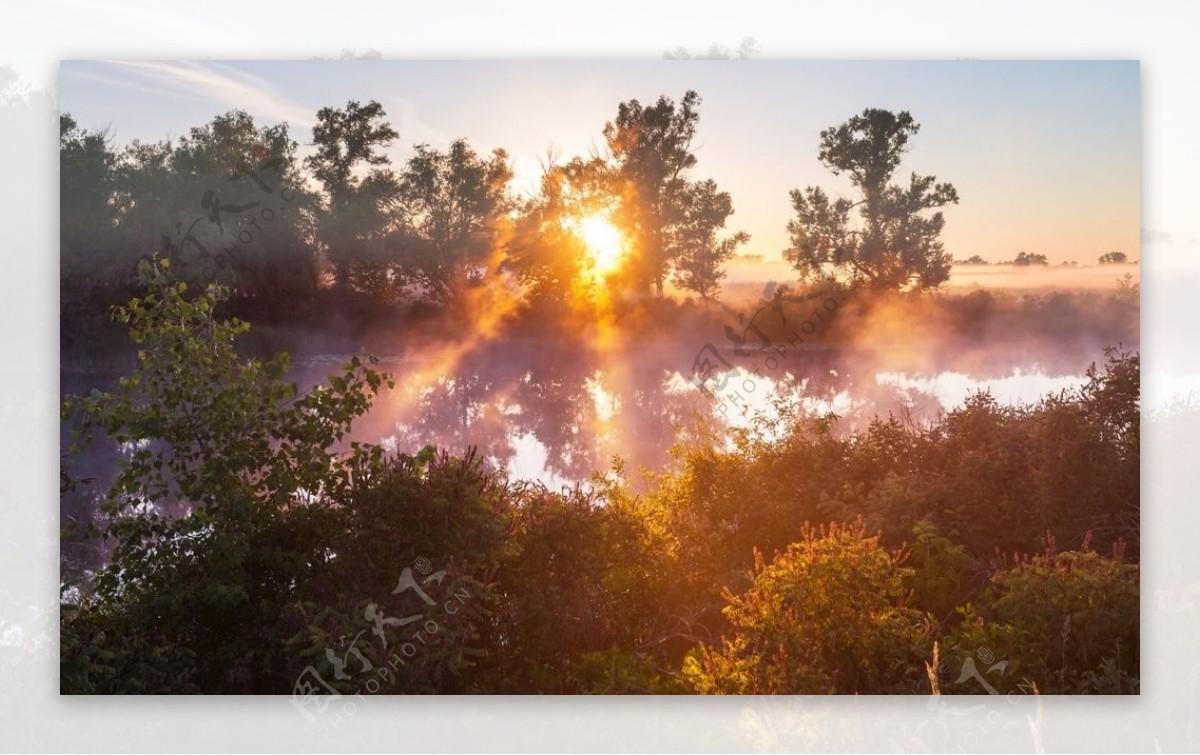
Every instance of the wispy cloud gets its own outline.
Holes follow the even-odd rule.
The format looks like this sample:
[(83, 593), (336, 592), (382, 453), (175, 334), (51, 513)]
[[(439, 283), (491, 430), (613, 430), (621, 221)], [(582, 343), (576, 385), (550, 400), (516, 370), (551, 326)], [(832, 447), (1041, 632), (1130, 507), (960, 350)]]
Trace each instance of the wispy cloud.
[(316, 117), (311, 109), (288, 98), (269, 82), (245, 71), (219, 63), (195, 61), (108, 61), (103, 64), (115, 69), (110, 75), (100, 74), (110, 81), (168, 96), (211, 102), (223, 109), (241, 109), (255, 116), (273, 121), (286, 121), (297, 131), (310, 129)]
[(416, 104), (408, 98), (396, 96), (383, 97), (388, 118), (398, 130), (405, 145), (412, 145), (426, 143), (443, 150), (457, 135), (423, 120), (420, 116)]

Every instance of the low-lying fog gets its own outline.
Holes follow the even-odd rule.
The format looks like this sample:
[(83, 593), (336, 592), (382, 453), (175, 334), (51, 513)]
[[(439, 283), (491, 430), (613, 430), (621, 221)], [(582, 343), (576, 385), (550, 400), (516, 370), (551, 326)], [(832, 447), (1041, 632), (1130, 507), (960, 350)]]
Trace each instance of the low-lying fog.
[[(355, 438), (411, 453), (429, 443), (458, 454), (470, 445), (517, 478), (540, 481), (553, 487), (587, 479), (621, 457), (629, 469), (661, 469), (670, 463), (669, 447), (702, 427), (749, 427), (755, 416), (798, 411), (839, 414), (839, 431), (852, 432), (876, 416), (894, 415), (916, 425), (959, 405), (973, 392), (987, 390), (1002, 404), (1027, 404), (1082, 384), (1090, 363), (1103, 361), (1105, 347), (1140, 349), (1137, 265), (1023, 268), (1004, 266), (955, 266), (951, 281), (936, 294), (867, 299), (857, 294), (831, 307), (820, 298), (777, 306), (768, 282), (792, 277), (783, 263), (744, 261), (732, 266), (719, 302), (674, 301), (568, 315), (531, 312), (482, 296), (457, 317), (417, 322), (381, 320), (361, 333), (267, 332), (270, 349), (285, 349), (293, 355), (293, 378), (303, 387), (314, 386), (362, 347), (378, 355), (397, 383), (355, 427)], [(108, 370), (77, 371), (64, 361), (62, 389), (65, 394), (105, 387), (116, 375)], [(115, 448), (84, 461), (100, 479), (115, 460)], [(63, 514), (84, 514), (90, 505), (86, 497), (67, 497)]]

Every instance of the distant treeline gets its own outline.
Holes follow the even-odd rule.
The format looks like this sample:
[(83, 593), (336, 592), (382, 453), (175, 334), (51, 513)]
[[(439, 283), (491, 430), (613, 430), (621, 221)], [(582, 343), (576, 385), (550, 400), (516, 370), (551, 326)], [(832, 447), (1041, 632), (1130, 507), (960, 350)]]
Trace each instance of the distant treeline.
[[(1050, 265), (1047, 255), (1022, 251), (1018, 253), (1014, 259), (995, 263), (999, 265), (1027, 266), (1042, 265)], [(1128, 255), (1120, 251), (1105, 252), (1098, 257), (1097, 263), (1102, 265), (1109, 264), (1130, 264)], [(992, 264), (979, 255), (974, 255), (968, 258), (954, 260), (955, 265), (979, 266)], [(1064, 261), (1061, 265), (1071, 267), (1077, 266), (1078, 262), (1070, 260)]]

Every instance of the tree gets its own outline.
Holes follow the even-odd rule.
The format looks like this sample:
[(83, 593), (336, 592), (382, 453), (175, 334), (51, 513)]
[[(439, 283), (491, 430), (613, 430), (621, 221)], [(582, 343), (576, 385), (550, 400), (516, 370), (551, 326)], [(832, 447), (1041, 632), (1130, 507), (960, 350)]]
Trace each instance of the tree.
[(1128, 257), (1124, 252), (1118, 251), (1112, 251), (1099, 256), (1099, 264), (1126, 264), (1128, 261)]
[(60, 253), (63, 314), (69, 313), (68, 302), (78, 307), (81, 300), (90, 295), (93, 289), (107, 281), (112, 260), (108, 258), (106, 247), (110, 244), (119, 213), (115, 195), (118, 157), (111, 147), (110, 138), (106, 132), (93, 132), (82, 129), (68, 113), (60, 115)]
[(326, 384), (303, 394), (284, 378), (289, 366), (285, 354), (266, 362), (238, 357), (234, 340), (249, 329), (245, 322), (218, 320), (215, 310), (228, 292), (215, 284), (192, 296), (186, 284), (172, 278), (169, 260), (159, 259), (138, 266), (145, 293), (114, 313), (139, 348), (136, 371), (118, 380), (112, 392), (67, 398), (62, 417), (81, 424), (75, 450), (82, 450), (97, 431), (125, 450), (113, 483), (99, 495), (99, 519), (88, 531), (111, 545), (106, 564), (91, 578), (74, 579), (66, 567), (64, 585), (78, 590), (81, 599), (64, 607), (62, 657), (64, 692), (241, 690), (239, 680), (259, 669), (279, 668), (280, 645), (262, 642), (309, 575), (331, 556), (325, 539), (338, 506), (347, 503), (356, 480), (369, 479), (383, 459), (380, 448), (353, 444), (344, 455), (332, 451), (390, 378), (374, 370), (371, 360), (355, 358)]
[(1044, 694), (1137, 694), (1139, 685), (1139, 566), (1124, 562), (1122, 546), (1118, 543), (1111, 558), (1103, 557), (1084, 542), (1082, 550), (1056, 553), (1052, 539), (1047, 540), (1045, 554), (1017, 559), (994, 574), (978, 606), (964, 606), (962, 626), (952, 642), (964, 656), (986, 646), (999, 661), (1009, 663), (1006, 671), (1013, 679), (1029, 679)]
[(230, 306), (264, 316), (303, 310), (317, 291), (317, 263), (312, 224), (315, 196), (306, 187), (297, 165), (296, 147), (285, 124), (259, 127), (248, 114), (236, 110), (217, 116), (178, 139), (147, 143), (134, 142), (119, 152), (112, 152), (105, 135), (81, 130), (68, 115), (61, 122), (62, 274), (65, 337), (89, 338), (110, 307), (126, 302), (138, 289), (136, 269), (140, 260), (156, 252), (171, 261), (173, 273), (198, 289), (215, 280), (230, 289)]
[(960, 260), (955, 260), (953, 264), (968, 265), (975, 265), (980, 266), (989, 264), (986, 260), (979, 255), (974, 255), (966, 259)]
[[(427, 446), (414, 454), (392, 455), (372, 471), (370, 479), (357, 484), (322, 535), (330, 557), (322, 561), (295, 590), (272, 639), (284, 646), (278, 691), (289, 690), (310, 664), (327, 683), (347, 695), (357, 692), (369, 678), (377, 680), (380, 692), (411, 694), (489, 692), (500, 683), (493, 665), (503, 626), (493, 618), (501, 606), (495, 576), (500, 564), (511, 557), (513, 523), (519, 496), (502, 471), (491, 469), (470, 449), (460, 458)], [(366, 608), (373, 605), (370, 615), (387, 617), (375, 625)]]
[(390, 226), (389, 208), (398, 196), (399, 181), (388, 167), (391, 161), (383, 151), (398, 138), (398, 133), (382, 119), (387, 115), (381, 104), (372, 100), (365, 105), (351, 99), (343, 109), (326, 107), (317, 112), (317, 124), (313, 128), (313, 142), (318, 150), (304, 161), (326, 190), (328, 205), (318, 224), (318, 232), (342, 294), (358, 289), (376, 295), (383, 293), (392, 281), (380, 242)]
[(513, 174), (505, 150), (497, 149), (487, 158), (481, 157), (463, 138), (452, 142), (448, 151), (443, 153), (424, 144), (418, 145), (400, 177), (397, 196), (402, 218), (394, 240), (398, 244), (400, 265), (437, 298), (444, 299), (463, 286), (496, 249), (502, 223), (513, 205), (506, 191)]
[[(887, 110), (869, 109), (840, 125), (822, 131), (818, 159), (835, 175), (847, 174), (860, 197), (856, 200), (832, 198), (818, 186), (790, 192), (795, 217), (787, 224), (791, 245), (784, 253), (806, 281), (841, 277), (854, 284), (865, 283), (876, 289), (894, 289), (909, 286), (932, 289), (948, 279), (951, 260), (939, 237), (946, 221), (939, 208), (959, 202), (956, 189), (948, 183), (935, 183), (935, 177), (912, 174), (906, 187), (889, 183), (900, 163), (910, 138), (921, 128), (908, 112), (893, 113)], [(860, 221), (854, 222), (851, 212), (857, 207)]]
[[(678, 105), (664, 95), (648, 108), (635, 99), (619, 104), (617, 118), (605, 125), (604, 134), (613, 162), (614, 194), (620, 198), (619, 224), (632, 240), (634, 252), (628, 265), (629, 283), (637, 290), (652, 288), (660, 297), (672, 265), (686, 252), (680, 242), (687, 238), (692, 245), (690, 266), (706, 281), (700, 285), (709, 291), (714, 283), (706, 270), (717, 262), (712, 255), (722, 253), (720, 245), (708, 234), (722, 227), (732, 211), (714, 185), (698, 188), (687, 180), (687, 173), (698, 161), (691, 147), (699, 119), (700, 96), (689, 89)], [(726, 248), (730, 253), (739, 241)], [(687, 272), (684, 279), (694, 280)]]
[(317, 288), (318, 270), (313, 223), (318, 200), (302, 176), (296, 153), (298, 147), (285, 123), (259, 127), (248, 113), (238, 110), (214, 117), (210, 123), (194, 128), (175, 145), (169, 162), (176, 181), (189, 192), (202, 222), (191, 227), (193, 236), (204, 244), (204, 250), (189, 246), (185, 238), (173, 239), (168, 247), (176, 259), (176, 274), (184, 275), (184, 264), (205, 283), (204, 269), (211, 269), (214, 278), (228, 286), (233, 297), (256, 299), (255, 313), (293, 312), (311, 303)]
[(497, 575), (502, 593), (496, 618), (505, 642), (499, 646), (494, 691), (508, 693), (596, 693), (659, 692), (666, 685), (653, 670), (656, 620), (668, 595), (669, 564), (667, 543), (648, 526), (644, 512), (636, 511), (633, 496), (609, 496), (603, 483), (590, 492), (578, 489), (554, 493), (535, 485), (523, 491), (511, 540), (515, 550)]
[(683, 670), (698, 692), (736, 694), (855, 694), (919, 693), (923, 685), (922, 661), (931, 649), (930, 616), (905, 606), (907, 591), (903, 581), (912, 571), (901, 567), (902, 556), (880, 548), (878, 537), (868, 536), (860, 519), (857, 524), (816, 529), (806, 526), (800, 539), (768, 564), (757, 552), (753, 586), (741, 597), (727, 593), (728, 606), (725, 610), (734, 628), (733, 638), (723, 639), (719, 648), (704, 647), (689, 657)]
[(727, 276), (722, 266), (734, 254), (736, 247), (749, 241), (749, 234), (740, 231), (724, 238), (718, 238), (717, 231), (724, 226), (728, 217), (733, 214), (732, 200), (727, 192), (718, 192), (714, 181), (710, 179), (693, 183), (685, 188), (682, 197), (682, 219), (672, 231), (672, 246), (678, 251), (673, 280), (682, 289), (692, 291), (707, 299), (719, 290), (721, 280)]
[(1010, 264), (1017, 266), (1049, 265), (1048, 258), (1042, 254), (1029, 253), (1022, 251), (1014, 259)]
[(575, 225), (578, 218), (598, 213), (613, 214), (619, 202), (613, 191), (613, 168), (598, 157), (587, 159), (577, 157), (565, 163), (556, 164), (554, 154), (549, 154), (544, 164), (539, 193), (522, 203), (517, 216), (511, 240), (507, 243), (504, 267), (515, 272), (525, 287), (526, 298), (538, 304), (561, 307), (583, 291), (581, 279), (587, 256), (586, 246)]

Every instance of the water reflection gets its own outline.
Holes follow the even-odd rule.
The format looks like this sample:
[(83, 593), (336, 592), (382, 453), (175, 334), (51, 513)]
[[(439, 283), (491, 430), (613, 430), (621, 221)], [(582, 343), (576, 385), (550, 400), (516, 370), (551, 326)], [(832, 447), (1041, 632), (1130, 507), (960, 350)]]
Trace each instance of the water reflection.
[[(746, 429), (758, 418), (790, 413), (839, 414), (838, 432), (856, 432), (875, 418), (894, 414), (918, 424), (960, 404), (976, 390), (990, 390), (998, 402), (1016, 405), (1080, 386), (1087, 363), (1068, 358), (1055, 368), (1031, 364), (972, 369), (952, 361), (939, 371), (888, 371), (887, 354), (852, 348), (816, 348), (798, 352), (786, 370), (754, 370), (762, 361), (717, 348), (714, 356), (732, 367), (728, 373), (715, 373), (724, 391), (698, 390), (688, 369), (695, 357), (695, 345), (647, 336), (612, 341), (602, 350), (587, 338), (501, 337), (480, 342), (456, 355), (452, 370), (436, 375), (420, 353), (383, 356), (383, 367), (394, 375), (397, 382), (355, 426), (352, 441), (384, 444), (389, 449), (411, 453), (431, 443), (456, 455), (473, 446), (493, 467), (507, 469), (514, 479), (534, 480), (556, 489), (610, 469), (615, 455), (624, 461), (635, 489), (642, 486), (637, 469), (660, 471), (671, 463), (671, 445), (713, 430)], [(95, 482), (62, 497), (62, 515), (87, 522), (122, 450), (100, 444), (76, 462), (77, 472)], [(290, 376), (303, 390), (323, 381), (354, 353), (311, 354), (295, 360)], [(111, 387), (117, 373), (64, 371), (62, 392), (78, 394)], [(70, 429), (64, 426), (64, 450)]]
[(705, 395), (679, 370), (641, 368), (635, 374), (641, 385), (622, 384), (606, 371), (582, 359), (545, 365), (522, 372), (476, 363), (479, 373), (442, 377), (430, 386), (398, 376), (397, 386), (358, 427), (354, 440), (385, 443), (390, 449), (412, 451), (428, 444), (458, 452), (472, 445), (494, 466), (507, 469), (514, 478), (539, 481), (553, 488), (587, 479), (592, 473), (606, 471), (615, 455), (636, 466), (657, 470), (669, 463), (669, 447), (702, 425), (714, 428), (750, 428), (757, 419), (798, 412), (818, 415), (837, 414), (842, 433), (854, 432), (878, 416), (900, 415), (922, 423), (963, 403), (973, 392), (988, 391), (1003, 405), (1019, 405), (1081, 386), (1087, 380), (1082, 373), (1051, 375), (1036, 367), (1015, 367), (1008, 376), (978, 377), (950, 370), (930, 375), (883, 371), (860, 375), (851, 370), (821, 369), (814, 375), (798, 375), (788, 371), (774, 377), (757, 375), (746, 381), (747, 371), (730, 373), (726, 389)]

